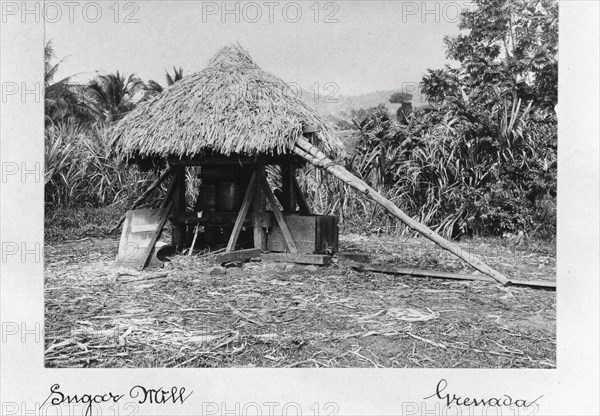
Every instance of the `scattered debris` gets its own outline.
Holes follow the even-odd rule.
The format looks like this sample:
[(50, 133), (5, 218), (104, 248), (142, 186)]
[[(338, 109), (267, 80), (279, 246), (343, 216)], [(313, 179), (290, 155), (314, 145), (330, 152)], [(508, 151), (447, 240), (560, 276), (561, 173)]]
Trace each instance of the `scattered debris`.
[[(244, 268), (216, 266), (207, 255), (174, 256), (160, 272), (118, 268), (114, 264), (118, 240), (112, 238), (46, 246), (45, 337), (45, 364), (49, 367), (323, 367), (556, 368), (556, 292), (513, 286), (507, 287), (476, 280), (423, 279), (355, 269), (342, 264), (326, 267), (267, 261), (244, 263)], [(462, 274), (472, 273), (469, 267), (451, 255), (423, 244), (421, 239), (398, 240), (387, 236), (346, 239), (343, 235), (339, 242), (345, 251), (370, 252), (374, 265), (391, 268), (412, 267)], [(541, 280), (555, 269), (555, 257), (550, 251), (510, 251), (501, 239), (476, 242), (487, 262), (510, 274)], [(537, 266), (542, 256), (546, 267), (541, 273)]]

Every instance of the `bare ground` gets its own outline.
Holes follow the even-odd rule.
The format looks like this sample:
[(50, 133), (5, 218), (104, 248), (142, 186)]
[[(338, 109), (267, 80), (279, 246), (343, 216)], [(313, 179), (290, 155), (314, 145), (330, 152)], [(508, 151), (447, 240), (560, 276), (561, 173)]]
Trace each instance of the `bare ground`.
[[(46, 346), (45, 362), (47, 367), (392, 367), (477, 368), (554, 368), (556, 364), (556, 292), (473, 281), (454, 281), (360, 272), (340, 263), (310, 271), (302, 266), (260, 262), (245, 263), (242, 268), (230, 268), (222, 275), (208, 274), (212, 265), (198, 257), (177, 256), (164, 268), (138, 272), (113, 266), (119, 240), (112, 237), (47, 243), (45, 280)], [(346, 235), (339, 238), (343, 250), (370, 252), (376, 264), (472, 273), (473, 269), (424, 240), (389, 237)], [(516, 279), (555, 279), (555, 248), (540, 244), (526, 243), (525, 247), (515, 247), (507, 239), (474, 239), (458, 244), (464, 249), (473, 251), (494, 267)]]

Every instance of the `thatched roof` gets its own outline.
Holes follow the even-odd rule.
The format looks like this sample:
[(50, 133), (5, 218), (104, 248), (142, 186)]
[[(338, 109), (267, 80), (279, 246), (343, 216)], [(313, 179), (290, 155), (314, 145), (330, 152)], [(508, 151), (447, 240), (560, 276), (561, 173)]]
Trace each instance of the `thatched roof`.
[(192, 157), (206, 153), (228, 155), (289, 154), (294, 146), (296, 139), (302, 135), (303, 125), (316, 125), (321, 129), (317, 134), (319, 147), (334, 157), (341, 152), (342, 147), (328, 121), (300, 99), (295, 91), (281, 79), (264, 71), (256, 65), (246, 51), (239, 44), (222, 49), (215, 55), (206, 69), (185, 77), (154, 97), (141, 103), (115, 126), (112, 133), (114, 151), (123, 157), (137, 159), (175, 157)]

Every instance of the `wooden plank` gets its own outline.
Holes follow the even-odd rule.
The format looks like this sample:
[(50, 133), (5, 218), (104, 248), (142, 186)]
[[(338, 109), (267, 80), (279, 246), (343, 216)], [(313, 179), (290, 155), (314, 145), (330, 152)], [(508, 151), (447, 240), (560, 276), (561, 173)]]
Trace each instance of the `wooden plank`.
[(260, 256), (261, 252), (261, 249), (254, 248), (252, 249), (247, 249), (229, 252), (222, 253), (211, 256), (211, 261), (221, 264), (222, 263), (233, 262), (246, 261), (252, 258)]
[(286, 241), (287, 247), (290, 253), (297, 254), (298, 250), (295, 244), (289, 229), (281, 212), (278, 207), (274, 196), (271, 190), (265, 177), (263, 176), (262, 185), (267, 201), (271, 207), (273, 213)]
[(156, 225), (154, 224), (142, 224), (144, 225), (139, 225), (131, 226), (131, 228), (130, 232), (133, 233), (142, 233), (154, 231), (156, 230)]
[[(119, 250), (116, 261), (117, 265), (132, 268), (137, 268), (141, 262), (143, 254), (150, 241), (157, 230), (161, 219), (162, 209), (139, 209), (135, 210), (127, 211), (119, 246)], [(161, 267), (164, 263), (156, 256), (158, 249), (158, 242), (150, 254), (150, 260), (145, 267)], [(134, 233), (131, 231), (137, 227), (144, 227), (148, 231)]]
[(254, 172), (251, 178), (243, 200), (242, 205), (239, 212), (230, 237), (226, 250), (226, 252), (232, 252), (235, 248), (235, 246), (250, 206), (251, 205), (254, 193), (254, 189), (256, 185), (256, 178), (257, 174)]
[(282, 253), (261, 253), (261, 258), (266, 261), (281, 262), (286, 262), (304, 264), (326, 265), (331, 264), (331, 256), (326, 255), (312, 254), (304, 254)]
[(145, 268), (148, 261), (151, 253), (157, 241), (161, 234), (170, 212), (173, 206), (173, 202), (170, 202), (167, 206), (162, 212), (158, 228), (152, 237), (148, 245), (144, 250), (143, 254), (141, 258), (142, 260), (140, 264), (137, 269), (141, 271)]
[(364, 263), (366, 263), (370, 261), (370, 255), (369, 253), (357, 252), (337, 252), (336, 255), (340, 260), (349, 260)]
[(266, 251), (267, 245), (267, 233), (266, 233), (264, 217), (266, 216), (266, 201), (264, 191), (262, 186), (260, 186), (265, 175), (265, 169), (264, 165), (261, 165), (256, 168), (257, 179), (257, 183), (253, 205), (253, 233), (254, 247), (261, 250)]
[[(367, 265), (353, 261), (348, 260), (343, 263), (360, 270), (389, 274), (408, 275), (416, 277), (423, 277), (438, 278), (456, 280), (479, 281), (495, 282), (496, 280), (486, 275), (463, 274), (439, 271), (408, 268), (395, 268), (373, 265)], [(556, 289), (556, 283), (551, 281), (531, 280), (517, 280), (511, 279), (511, 285), (518, 286), (526, 286), (536, 288)]]
[(137, 254), (138, 247), (133, 243), (128, 243), (128, 236), (130, 232), (132, 221), (134, 211), (126, 211), (125, 218), (120, 240), (118, 252), (116, 260), (117, 265), (124, 266)]
[(301, 215), (311, 215), (311, 211), (308, 203), (304, 194), (301, 189), (296, 177), (294, 176), (292, 179), (293, 185), (295, 192), (297, 202)]
[(511, 284), (517, 286), (525, 286), (535, 288), (544, 288), (552, 290), (556, 290), (557, 286), (556, 282), (549, 281), (535, 280), (531, 280), (511, 279)]

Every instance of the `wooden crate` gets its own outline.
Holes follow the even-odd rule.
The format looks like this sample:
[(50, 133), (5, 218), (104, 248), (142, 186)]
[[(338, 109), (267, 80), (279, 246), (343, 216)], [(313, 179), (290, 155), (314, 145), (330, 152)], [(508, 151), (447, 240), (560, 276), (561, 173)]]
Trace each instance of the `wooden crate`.
[[(284, 215), (285, 219), (294, 241), (298, 249), (299, 253), (315, 253), (336, 252), (338, 249), (338, 232), (337, 217), (333, 216), (312, 215), (308, 216), (295, 214), (293, 215)], [(270, 228), (267, 239), (267, 247), (269, 251), (284, 252), (288, 250), (282, 233), (274, 218), (272, 221), (273, 227)]]

